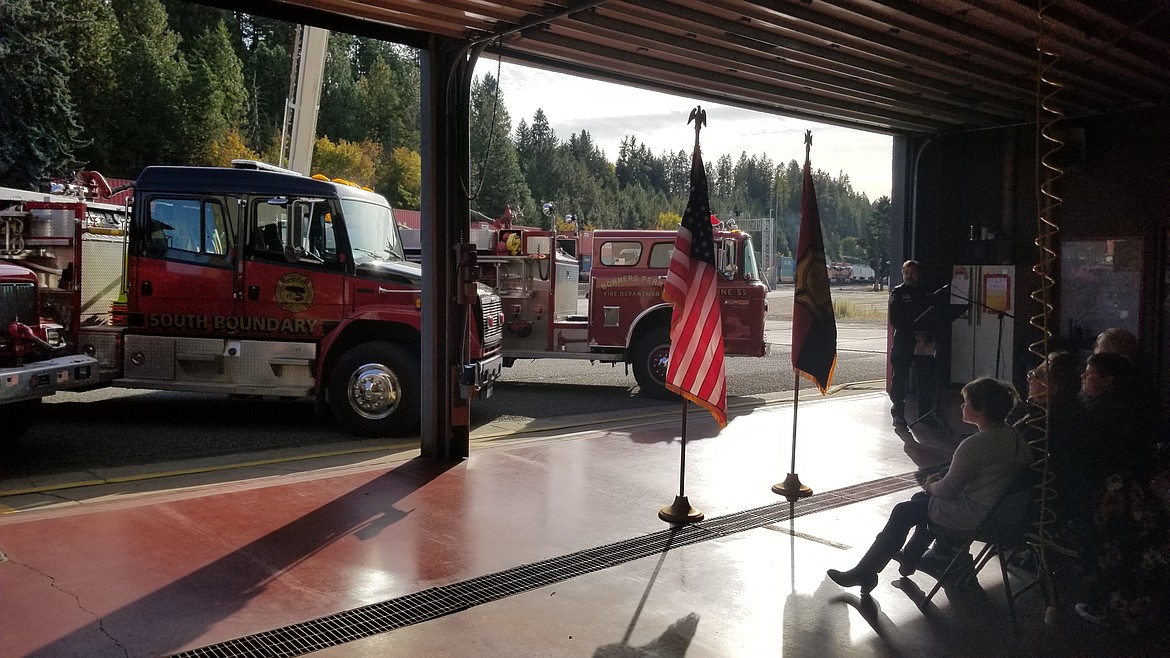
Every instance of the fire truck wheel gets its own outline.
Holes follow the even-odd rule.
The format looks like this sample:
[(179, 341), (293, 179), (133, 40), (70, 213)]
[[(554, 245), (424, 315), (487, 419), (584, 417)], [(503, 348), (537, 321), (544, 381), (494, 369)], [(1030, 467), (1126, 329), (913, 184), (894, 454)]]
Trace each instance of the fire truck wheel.
[(3, 407), (5, 422), (0, 425), (0, 442), (5, 442), (15, 440), (25, 433), (34, 423), (41, 407), (41, 398), (37, 398), (8, 404)]
[(420, 415), (420, 368), (417, 358), (401, 346), (387, 342), (370, 342), (354, 346), (339, 359), (330, 376), (329, 399), (334, 416), (345, 429), (354, 435), (370, 437), (396, 436), (408, 433), (418, 426)]
[(648, 332), (637, 341), (633, 354), (633, 370), (642, 394), (655, 399), (668, 400), (677, 399), (677, 395), (669, 391), (665, 385), (670, 344), (668, 327), (659, 327)]

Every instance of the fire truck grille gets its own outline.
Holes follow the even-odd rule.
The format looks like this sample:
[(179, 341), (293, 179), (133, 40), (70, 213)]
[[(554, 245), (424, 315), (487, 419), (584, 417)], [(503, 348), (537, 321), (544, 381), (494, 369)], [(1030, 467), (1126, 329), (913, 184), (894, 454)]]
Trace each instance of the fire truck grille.
[(19, 322), (30, 325), (38, 323), (38, 316), (35, 301), (35, 286), (31, 283), (12, 283), (8, 284), (0, 284), (0, 326), (6, 326), (13, 322)]
[(503, 330), (502, 321), (502, 303), (500, 297), (494, 295), (481, 295), (480, 300), (480, 305), (477, 310), (482, 342), (486, 350), (493, 348), (502, 341)]

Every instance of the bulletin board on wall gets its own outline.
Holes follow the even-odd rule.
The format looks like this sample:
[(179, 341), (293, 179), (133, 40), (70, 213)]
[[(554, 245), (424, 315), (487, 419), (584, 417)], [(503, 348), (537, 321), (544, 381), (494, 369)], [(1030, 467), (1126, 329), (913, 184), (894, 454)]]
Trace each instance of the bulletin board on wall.
[(988, 314), (1010, 313), (1012, 308), (1011, 285), (1011, 278), (1008, 274), (998, 273), (985, 273), (981, 283), (982, 287), (983, 313)]
[(1090, 350), (1096, 336), (1106, 328), (1119, 327), (1138, 335), (1140, 327), (1140, 313), (1142, 297), (1142, 264), (1144, 247), (1142, 238), (1067, 239), (1061, 243), (1060, 297), (1060, 335), (1071, 342), (1079, 350)]

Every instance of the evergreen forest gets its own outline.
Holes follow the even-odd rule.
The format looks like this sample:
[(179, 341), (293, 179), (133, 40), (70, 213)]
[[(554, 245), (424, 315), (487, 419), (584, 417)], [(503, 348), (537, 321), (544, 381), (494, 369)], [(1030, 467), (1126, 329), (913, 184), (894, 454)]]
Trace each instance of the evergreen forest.
[[(81, 169), (97, 170), (109, 178), (131, 178), (150, 164), (227, 165), (235, 158), (279, 161), (296, 26), (290, 23), (173, 0), (2, 0), (0, 8), (0, 186), (45, 190), (50, 181), (72, 180)], [(654, 154), (633, 133), (623, 138), (618, 154), (602, 153), (585, 129), (566, 136), (556, 135), (542, 110), (514, 122), (507, 109), (507, 92), (491, 74), (476, 78), (471, 91), (471, 206), (489, 217), (499, 217), (508, 203), (520, 213), (516, 223), (550, 226), (541, 206), (553, 201), (556, 221), (572, 213), (579, 228), (675, 228), (688, 200), (690, 149)], [(312, 169), (374, 188), (400, 209), (418, 209), (421, 200), (419, 53), (402, 45), (333, 32), (329, 40)], [(777, 253), (790, 256), (796, 245), (801, 200), (802, 164), (745, 154), (705, 155), (712, 209), (721, 219), (777, 217)], [(848, 175), (813, 171), (828, 259), (867, 263), (884, 275), (890, 216), (890, 198), (871, 199), (853, 190)]]

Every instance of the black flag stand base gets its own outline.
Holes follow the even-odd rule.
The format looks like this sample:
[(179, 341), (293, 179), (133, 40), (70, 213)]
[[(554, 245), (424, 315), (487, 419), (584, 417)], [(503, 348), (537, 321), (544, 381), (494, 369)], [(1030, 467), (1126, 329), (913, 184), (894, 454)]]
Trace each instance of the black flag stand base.
[(703, 512), (691, 506), (686, 496), (678, 495), (675, 499), (672, 505), (661, 508), (658, 514), (659, 518), (666, 522), (683, 524), (701, 521), (705, 516)]
[(809, 488), (801, 483), (799, 477), (796, 473), (789, 473), (784, 482), (773, 485), (771, 489), (774, 493), (784, 496), (790, 501), (811, 496), (814, 492)]
[[(688, 403), (687, 398), (682, 398), (681, 438), (680, 480), (679, 493), (671, 505), (660, 509), (658, 515), (661, 520), (674, 524), (686, 524), (701, 521), (704, 517), (704, 513), (691, 506), (685, 494), (685, 461), (687, 438), (687, 421)], [(698, 129), (696, 125), (696, 136)]]

